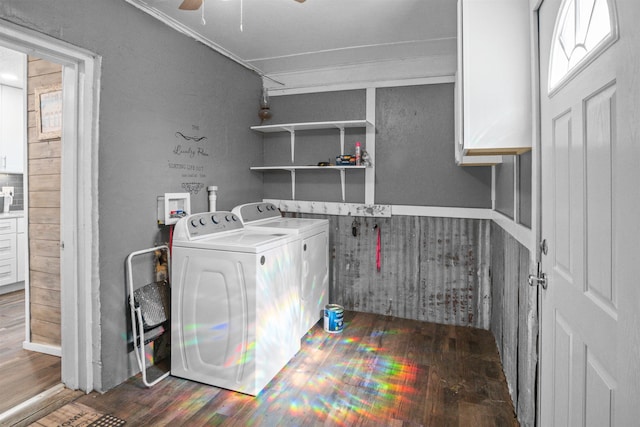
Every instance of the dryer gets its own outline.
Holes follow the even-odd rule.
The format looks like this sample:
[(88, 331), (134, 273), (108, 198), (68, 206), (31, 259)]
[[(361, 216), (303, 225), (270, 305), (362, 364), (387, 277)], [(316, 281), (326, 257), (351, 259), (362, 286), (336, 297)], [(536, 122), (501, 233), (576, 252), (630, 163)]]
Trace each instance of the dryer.
[(279, 233), (285, 233), (296, 237), (302, 266), (300, 270), (299, 288), (300, 296), (300, 337), (304, 336), (323, 316), (323, 311), (328, 301), (328, 294), (329, 260), (328, 256), (329, 244), (329, 222), (325, 219), (293, 218), (285, 218), (274, 204), (266, 202), (257, 202), (237, 206), (233, 209), (233, 213), (240, 217), (246, 229), (267, 230)]
[(288, 234), (245, 229), (238, 217), (230, 212), (211, 212), (191, 215), (179, 220), (175, 226), (172, 251), (172, 316), (171, 375), (256, 396), (301, 348), (297, 333), (300, 314), (298, 305), (299, 297), (297, 282), (300, 275), (300, 263), (297, 241)]

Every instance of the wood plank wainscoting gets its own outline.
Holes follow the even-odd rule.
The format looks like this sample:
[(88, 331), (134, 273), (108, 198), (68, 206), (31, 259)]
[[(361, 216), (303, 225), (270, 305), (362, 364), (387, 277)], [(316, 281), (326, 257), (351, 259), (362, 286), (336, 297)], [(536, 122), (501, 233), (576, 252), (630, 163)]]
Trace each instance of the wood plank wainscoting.
[[(253, 397), (173, 377), (169, 377), (150, 389), (144, 388), (139, 375), (103, 394), (93, 392), (78, 398), (76, 402), (97, 412), (119, 418), (132, 426), (357, 426), (492, 426), (518, 426), (508, 392), (495, 342), (489, 331), (475, 328), (430, 323), (388, 316), (346, 311), (344, 331), (337, 334), (326, 333), (319, 323), (303, 338), (301, 350), (276, 376), (257, 397)], [(65, 425), (59, 415), (71, 412), (62, 408), (59, 414), (54, 413), (38, 421), (37, 426)]]
[(29, 275), (31, 342), (60, 347), (61, 341), (60, 319), (61, 315), (60, 284), (60, 208), (61, 164), (61, 138), (42, 140), (37, 139), (34, 94), (36, 88), (49, 87), (62, 84), (62, 69), (60, 65), (36, 58), (28, 57), (28, 139), (29, 243)]

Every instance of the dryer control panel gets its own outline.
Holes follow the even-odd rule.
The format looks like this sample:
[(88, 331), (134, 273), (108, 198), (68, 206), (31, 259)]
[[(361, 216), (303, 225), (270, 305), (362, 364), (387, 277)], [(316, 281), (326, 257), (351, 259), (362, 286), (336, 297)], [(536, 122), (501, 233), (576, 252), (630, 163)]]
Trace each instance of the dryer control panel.
[(265, 202), (259, 202), (255, 203), (251, 203), (238, 206), (232, 211), (241, 218), (244, 223), (247, 223), (259, 220), (277, 217), (281, 217), (282, 215), (278, 207), (271, 203)]
[(183, 240), (189, 240), (217, 233), (234, 230), (242, 229), (243, 225), (239, 217), (231, 212), (225, 211), (212, 212), (193, 214), (179, 220), (175, 227), (174, 236), (174, 240), (178, 239)]

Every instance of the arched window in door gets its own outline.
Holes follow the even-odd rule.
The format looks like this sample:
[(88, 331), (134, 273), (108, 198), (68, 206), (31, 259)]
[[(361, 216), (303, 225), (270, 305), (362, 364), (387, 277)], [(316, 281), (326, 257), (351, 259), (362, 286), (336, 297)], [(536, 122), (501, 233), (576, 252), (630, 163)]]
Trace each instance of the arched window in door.
[(618, 35), (616, 15), (613, 5), (613, 0), (563, 0), (555, 25), (551, 49), (549, 72), (548, 90), (550, 94), (560, 87), (569, 80), (591, 61), (617, 40)]

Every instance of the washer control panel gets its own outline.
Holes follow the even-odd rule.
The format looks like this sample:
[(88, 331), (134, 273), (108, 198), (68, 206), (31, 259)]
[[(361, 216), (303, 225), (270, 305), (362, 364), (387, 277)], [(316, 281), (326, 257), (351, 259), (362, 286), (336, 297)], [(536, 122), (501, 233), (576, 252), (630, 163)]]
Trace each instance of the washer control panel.
[(258, 220), (277, 217), (281, 217), (282, 215), (278, 207), (271, 203), (265, 202), (259, 202), (255, 203), (251, 203), (239, 206), (232, 211), (237, 214), (241, 218), (244, 223), (252, 222)]
[(227, 211), (221, 211), (217, 212), (212, 212), (193, 214), (180, 220), (176, 227), (176, 234), (186, 232), (189, 238), (199, 237), (216, 233), (238, 229), (242, 229), (243, 225), (239, 217), (232, 213)]

